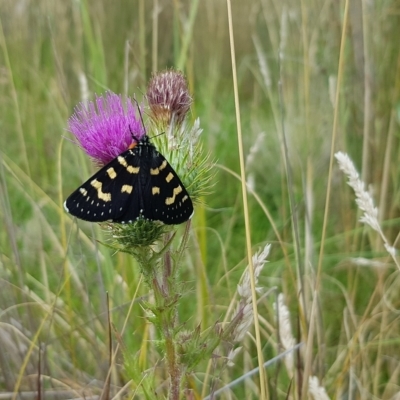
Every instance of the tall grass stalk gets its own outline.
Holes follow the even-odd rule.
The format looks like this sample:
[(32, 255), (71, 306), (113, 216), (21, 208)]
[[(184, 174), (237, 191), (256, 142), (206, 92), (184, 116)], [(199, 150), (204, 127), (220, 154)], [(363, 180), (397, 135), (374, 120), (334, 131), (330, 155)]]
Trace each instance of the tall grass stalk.
[(28, 159), (28, 155), (22, 126), (20, 105), (17, 91), (13, 72), (13, 67), (10, 61), (7, 45), (6, 39), (5, 39), (2, 21), (0, 19), (0, 45), (3, 55), (4, 62), (5, 66), (8, 76), (8, 81), (10, 85), (11, 89), (11, 96), (13, 103), (13, 109), (15, 118), (16, 126), (16, 131), (21, 148), (21, 152), (23, 157), (24, 166), (27, 172), (28, 176), (30, 176), (30, 167)]
[(233, 33), (233, 26), (231, 4), (230, 0), (227, 0), (229, 31), (229, 35), (231, 55), (234, 95), (235, 101), (235, 110), (238, 145), (240, 171), (244, 218), (245, 225), (247, 258), (249, 267), (253, 310), (257, 350), (257, 355), (259, 367), (260, 383), (260, 398), (263, 399), (269, 398), (266, 383), (267, 378), (263, 368), (264, 363), (261, 342), (260, 329), (258, 315), (256, 292), (256, 287), (254, 275), (254, 268), (252, 260), (252, 249), (251, 234), (247, 196), (247, 192), (245, 166), (240, 111), (237, 77), (235, 47)]
[[(339, 117), (339, 106), (341, 90), (341, 85), (344, 72), (345, 59), (344, 55), (345, 53), (346, 35), (348, 23), (349, 1), (345, 0), (343, 15), (343, 23), (341, 29), (340, 51), (339, 55), (335, 97), (334, 113), (330, 149), (329, 167), (327, 179), (327, 184), (322, 231), (321, 236), (316, 278), (312, 309), (317, 307), (316, 302), (319, 303), (322, 267), (325, 249), (325, 244), (330, 206), (333, 164), (334, 158), (334, 153), (337, 137)], [(308, 384), (308, 380), (311, 375), (312, 354), (309, 350), (305, 365), (305, 370), (302, 391), (302, 397), (307, 396)], [(310, 330), (308, 331), (307, 344), (308, 350), (312, 347), (315, 323), (313, 319), (310, 325)], [(316, 314), (312, 313), (311, 318)]]
[(372, 82), (373, 67), (369, 49), (371, 38), (370, 39), (371, 25), (370, 14), (371, 16), (370, 4), (366, 0), (361, 1), (362, 19), (362, 39), (363, 47), (364, 69), (364, 107), (363, 136), (362, 165), (362, 179), (365, 183), (369, 181), (369, 166), (371, 161), (370, 150), (371, 133), (373, 125)]
[(159, 43), (158, 39), (159, 29), (158, 30), (159, 24), (159, 4), (158, 0), (153, 0), (152, 24), (152, 72), (154, 73), (157, 71), (158, 67), (158, 43)]

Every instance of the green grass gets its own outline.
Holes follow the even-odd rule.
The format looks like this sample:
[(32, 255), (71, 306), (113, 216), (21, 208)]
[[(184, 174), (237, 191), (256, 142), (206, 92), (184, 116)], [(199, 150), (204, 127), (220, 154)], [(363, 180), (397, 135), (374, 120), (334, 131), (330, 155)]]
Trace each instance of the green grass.
[[(83, 94), (81, 76), (85, 76), (90, 97), (109, 89), (118, 93), (143, 94), (153, 69), (182, 66), (194, 94), (193, 117), (201, 119), (203, 145), (215, 161), (215, 184), (202, 209), (196, 210), (190, 247), (182, 266), (184, 293), (180, 308), (180, 320), (191, 327), (201, 323), (203, 329), (223, 320), (247, 261), (242, 195), (238, 175), (239, 163), (226, 5), (224, 1), (183, 2), (158, 0), (160, 12), (154, 21), (154, 2), (134, 1), (17, 2), (5, 0), (0, 2), (0, 326), (0, 390), (5, 393), (37, 391), (37, 375), (40, 366), (43, 388), (88, 396), (101, 393), (109, 368), (107, 297), (108, 292), (113, 348), (123, 343), (127, 355), (140, 358), (141, 372), (158, 365), (154, 373), (157, 386), (167, 378), (152, 326), (147, 323), (140, 300), (152, 300), (134, 261), (125, 254), (114, 254), (98, 242), (107, 242), (107, 233), (94, 225), (71, 219), (62, 209), (63, 199), (95, 170), (88, 159), (67, 139), (66, 123)], [(329, 176), (333, 128), (337, 126), (333, 149), (348, 152), (368, 186), (380, 211), (379, 219), (388, 241), (397, 247), (400, 196), (399, 139), (400, 105), (400, 7), (397, 1), (351, 2), (343, 41), (346, 1), (280, 2), (269, 0), (255, 0), (233, 3), (233, 22), (245, 158), (261, 133), (263, 137), (246, 172), (254, 179), (256, 197), (249, 194), (250, 221), (253, 252), (271, 242), (272, 250), (259, 282), (267, 293), (259, 302), (261, 342), (265, 361), (279, 354), (277, 315), (272, 305), (282, 291), (291, 313), (293, 336), (308, 345), (301, 348), (292, 384), (282, 361), (267, 369), (268, 398), (306, 398), (308, 376), (317, 376), (331, 398), (396, 398), (399, 388), (400, 321), (399, 272), (376, 232), (358, 222), (360, 215), (352, 192), (335, 163)], [(258, 366), (254, 336), (247, 336), (233, 368), (220, 371), (201, 362), (191, 379), (194, 395), (209, 394), (210, 379), (217, 378), (217, 388)], [(130, 398), (142, 379), (140, 373), (128, 367), (119, 353), (111, 369), (112, 397), (127, 384), (125, 396)], [(236, 398), (261, 398), (258, 375), (232, 389)], [(337, 79), (339, 83), (338, 107), (332, 107)], [(328, 183), (332, 189), (324, 227)], [(285, 163), (290, 163), (292, 181), (288, 184)], [(359, 266), (354, 260), (362, 256), (370, 262)], [(283, 136), (288, 144), (288, 154), (283, 151)], [(341, 45), (341, 73), (338, 77)]]

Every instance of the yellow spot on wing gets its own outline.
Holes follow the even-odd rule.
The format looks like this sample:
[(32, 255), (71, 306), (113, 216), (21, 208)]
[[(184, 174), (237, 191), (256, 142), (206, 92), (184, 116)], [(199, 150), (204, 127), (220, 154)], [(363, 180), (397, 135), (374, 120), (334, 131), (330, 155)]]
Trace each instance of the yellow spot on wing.
[(152, 193), (153, 195), (158, 194), (160, 194), (160, 188), (155, 186), (153, 186), (152, 189)]
[(108, 171), (106, 171), (110, 178), (113, 179), (117, 176), (117, 174), (114, 169), (115, 168), (111, 167), (106, 170)]
[(138, 167), (134, 167), (130, 165), (129, 166), (125, 159), (125, 158), (119, 155), (117, 159), (120, 164), (126, 168), (128, 172), (132, 174), (136, 174), (139, 172), (140, 168)]
[(127, 171), (132, 174), (137, 174), (139, 172), (140, 168), (141, 167), (134, 167), (130, 165), (127, 167)]
[(84, 188), (80, 188), (79, 190), (82, 195), (85, 196), (87, 195), (87, 190)]
[(119, 155), (117, 159), (119, 163), (125, 167), (127, 167), (128, 164), (127, 163), (124, 157), (120, 156)]
[(168, 184), (174, 177), (174, 176), (171, 172), (167, 175), (166, 180)]
[(176, 188), (174, 188), (172, 197), (168, 197), (166, 198), (165, 203), (166, 205), (170, 205), (174, 203), (175, 201), (176, 195), (177, 195), (182, 192), (182, 188), (179, 184)]
[(123, 185), (121, 189), (121, 193), (124, 193), (125, 192), (129, 194), (132, 192), (133, 188), (133, 186), (129, 185)]
[(98, 181), (96, 180), (98, 179), (93, 179), (90, 183), (97, 191), (98, 198), (106, 202), (111, 201), (111, 193), (106, 193), (102, 191), (102, 183)]
[(158, 175), (160, 171), (162, 171), (167, 166), (167, 162), (168, 161), (164, 160), (161, 165), (157, 168), (150, 168), (150, 174), (153, 175)]

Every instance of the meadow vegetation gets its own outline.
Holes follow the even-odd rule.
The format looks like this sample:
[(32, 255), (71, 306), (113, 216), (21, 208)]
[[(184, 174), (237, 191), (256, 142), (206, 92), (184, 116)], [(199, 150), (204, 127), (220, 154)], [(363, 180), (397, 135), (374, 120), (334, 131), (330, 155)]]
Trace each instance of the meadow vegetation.
[[(268, 261), (258, 279), (259, 332), (263, 360), (269, 361), (292, 344), (302, 344), (287, 357), (278, 359), (266, 368), (266, 387), (263, 394), (258, 373), (218, 396), (222, 398), (275, 399), (400, 399), (400, 273), (396, 254), (389, 254), (381, 235), (359, 220), (363, 214), (333, 155), (338, 151), (347, 152), (378, 209), (377, 220), (388, 244), (398, 248), (400, 160), (400, 3), (395, 0), (290, 1), (264, 0), (232, 1), (232, 17), (248, 193), (250, 230), (245, 229), (240, 172), (227, 3), (220, 0), (186, 1), (146, 0), (92, 1), (0, 0), (0, 347), (0, 393), (2, 398), (36, 397), (39, 386), (42, 398), (79, 397), (146, 398), (140, 387), (143, 374), (154, 376), (154, 391), (164, 397), (167, 377), (155, 330), (146, 317), (142, 304), (152, 298), (132, 257), (108, 249), (109, 234), (101, 225), (75, 221), (61, 207), (66, 197), (97, 169), (72, 142), (66, 123), (77, 104), (107, 90), (141, 98), (153, 72), (173, 67), (184, 72), (193, 95), (192, 120), (200, 118), (203, 146), (215, 162), (212, 191), (196, 209), (189, 242), (181, 267), (182, 297), (179, 304), (179, 318), (185, 330), (198, 326), (205, 330), (223, 321), (236, 296), (236, 289), (247, 263), (246, 235), (251, 235), (251, 254), (271, 243)], [(231, 367), (218, 369), (219, 358), (227, 357), (222, 348), (209, 360), (200, 362), (186, 380), (186, 398), (199, 399), (259, 366), (254, 327), (244, 339)], [(110, 348), (119, 350), (112, 360)]]

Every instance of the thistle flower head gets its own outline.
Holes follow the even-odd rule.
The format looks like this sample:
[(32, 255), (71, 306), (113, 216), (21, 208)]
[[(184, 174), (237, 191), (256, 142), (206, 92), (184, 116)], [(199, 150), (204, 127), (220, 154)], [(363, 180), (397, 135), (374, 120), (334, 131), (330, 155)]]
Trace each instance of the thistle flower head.
[(133, 136), (137, 139), (141, 139), (145, 133), (141, 121), (136, 112), (137, 108), (129, 98), (123, 101), (122, 96), (109, 92), (102, 96), (96, 96), (95, 101), (91, 101), (85, 104), (81, 103), (76, 107), (74, 113), (69, 120), (69, 130), (75, 137), (80, 145), (86, 153), (101, 165), (105, 165), (127, 149), (133, 142)]
[(154, 75), (149, 83), (147, 91), (147, 98), (153, 120), (157, 123), (164, 127), (169, 125), (172, 123), (179, 125), (184, 121), (185, 117), (189, 110), (192, 103), (192, 99), (189, 93), (186, 81), (183, 75), (177, 71), (169, 70)]

